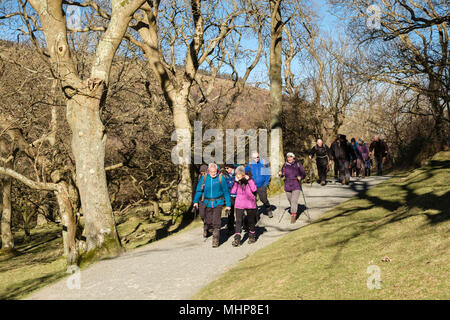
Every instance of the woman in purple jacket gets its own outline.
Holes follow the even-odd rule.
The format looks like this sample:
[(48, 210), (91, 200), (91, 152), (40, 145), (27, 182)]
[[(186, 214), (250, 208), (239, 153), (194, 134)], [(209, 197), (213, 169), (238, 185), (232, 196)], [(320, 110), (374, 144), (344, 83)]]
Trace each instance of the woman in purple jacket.
[(297, 214), (298, 205), (298, 201), (300, 194), (300, 181), (306, 177), (304, 169), (300, 161), (296, 159), (293, 153), (289, 152), (287, 155), (287, 160), (279, 173), (280, 177), (284, 177), (285, 179), (284, 190), (285, 188), (286, 195), (290, 204), (291, 219), (291, 223), (295, 223)]
[(358, 142), (357, 147), (356, 147), (358, 152), (357, 165), (357, 177), (360, 173), (363, 179), (365, 176), (365, 171), (366, 163), (369, 159), (369, 149), (362, 139), (359, 139)]
[(235, 203), (235, 235), (232, 244), (235, 248), (240, 245), (241, 237), (241, 229), (244, 215), (244, 211), (247, 211), (247, 218), (249, 230), (249, 238), (248, 243), (251, 244), (256, 241), (255, 227), (257, 218), (257, 208), (256, 199), (254, 193), (257, 189), (255, 182), (247, 175), (245, 175), (245, 166), (238, 166), (235, 171), (235, 182), (230, 192), (236, 194)]

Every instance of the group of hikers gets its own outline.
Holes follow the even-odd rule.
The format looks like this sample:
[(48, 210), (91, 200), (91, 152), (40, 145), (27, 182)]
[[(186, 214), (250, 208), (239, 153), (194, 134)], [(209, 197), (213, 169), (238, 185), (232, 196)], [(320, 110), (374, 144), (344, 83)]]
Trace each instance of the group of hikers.
[[(227, 213), (227, 228), (230, 235), (234, 234), (233, 247), (240, 246), (242, 229), (248, 233), (248, 244), (256, 243), (256, 227), (259, 217), (257, 196), (262, 203), (268, 217), (273, 218), (272, 207), (268, 199), (267, 191), (271, 176), (268, 163), (261, 158), (257, 152), (253, 152), (248, 166), (228, 164), (224, 165), (225, 172), (221, 173), (218, 164), (201, 165), (193, 202), (194, 210), (198, 210), (203, 222), (203, 237), (207, 238), (212, 235), (212, 247), (219, 247), (223, 206)], [(370, 175), (371, 159), (372, 154), (376, 161), (377, 175), (382, 175), (383, 161), (387, 154), (388, 150), (387, 144), (376, 135), (369, 147), (360, 139), (352, 139), (348, 142), (345, 135), (339, 134), (337, 138), (329, 148), (320, 138), (308, 154), (311, 160), (315, 155), (319, 178), (319, 183), (324, 187), (330, 166), (334, 161), (335, 176), (342, 184), (348, 185), (352, 175), (364, 177)], [(280, 178), (284, 180), (284, 190), (290, 205), (291, 223), (295, 223), (297, 218), (298, 202), (302, 189), (301, 182), (307, 176), (300, 160), (296, 158), (294, 153), (288, 152), (286, 156), (286, 160), (278, 174)]]

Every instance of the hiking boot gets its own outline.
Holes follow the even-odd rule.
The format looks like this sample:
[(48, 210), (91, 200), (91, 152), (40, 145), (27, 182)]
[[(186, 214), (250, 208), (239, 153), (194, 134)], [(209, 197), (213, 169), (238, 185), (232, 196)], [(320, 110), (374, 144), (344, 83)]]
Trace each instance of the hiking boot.
[(291, 217), (291, 224), (294, 224), (296, 221), (296, 214), (292, 214)]
[(326, 184), (325, 181), (321, 181), (320, 185), (321, 183), (321, 186), (324, 186)]
[(213, 232), (212, 247), (215, 248), (219, 246), (220, 230), (214, 230)]
[(346, 184), (347, 180), (345, 179), (346, 178), (342, 179), (342, 185), (346, 185), (347, 183)]
[(251, 233), (250, 231), (248, 243), (251, 244), (256, 242), (256, 233)]
[(232, 243), (233, 248), (234, 247), (236, 247), (240, 246), (240, 243), (241, 239), (240, 235), (235, 235), (234, 239)]
[(203, 237), (206, 238), (210, 236), (211, 234), (209, 231), (208, 226), (204, 225), (203, 232)]

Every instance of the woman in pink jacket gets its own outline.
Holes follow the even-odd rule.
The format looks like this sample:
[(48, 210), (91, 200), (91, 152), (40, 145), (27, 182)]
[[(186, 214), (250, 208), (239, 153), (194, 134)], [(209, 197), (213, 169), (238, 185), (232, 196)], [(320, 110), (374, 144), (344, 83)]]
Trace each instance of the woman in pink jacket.
[(256, 200), (254, 193), (257, 189), (255, 182), (247, 175), (245, 175), (245, 170), (244, 166), (239, 166), (235, 172), (235, 182), (231, 190), (231, 193), (236, 194), (235, 205), (235, 236), (232, 245), (236, 247), (240, 245), (241, 237), (241, 229), (244, 215), (244, 211), (247, 211), (247, 218), (249, 229), (249, 239), (248, 243), (251, 244), (256, 241), (255, 227), (257, 218), (257, 207)]

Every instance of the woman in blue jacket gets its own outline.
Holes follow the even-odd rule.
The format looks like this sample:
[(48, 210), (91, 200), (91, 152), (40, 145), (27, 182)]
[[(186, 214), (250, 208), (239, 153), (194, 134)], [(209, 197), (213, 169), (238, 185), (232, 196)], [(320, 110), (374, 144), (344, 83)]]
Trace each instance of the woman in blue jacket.
[(208, 167), (208, 174), (201, 180), (197, 186), (196, 194), (193, 201), (194, 207), (198, 208), (199, 201), (202, 201), (205, 206), (205, 213), (204, 230), (207, 234), (212, 229), (213, 236), (212, 247), (218, 247), (219, 243), (221, 223), (221, 215), (224, 204), (227, 210), (231, 210), (231, 203), (229, 191), (226, 179), (220, 174), (218, 174), (218, 168), (216, 164), (212, 163)]

